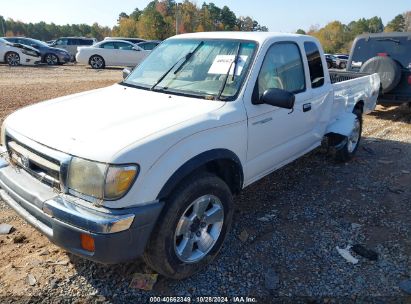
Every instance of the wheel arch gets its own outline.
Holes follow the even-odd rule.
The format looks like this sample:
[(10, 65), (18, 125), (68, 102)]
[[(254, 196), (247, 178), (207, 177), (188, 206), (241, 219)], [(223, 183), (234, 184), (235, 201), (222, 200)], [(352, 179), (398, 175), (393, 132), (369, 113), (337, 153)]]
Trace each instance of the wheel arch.
[(99, 54), (95, 53), (92, 53), (92, 55), (89, 55), (88, 63), (90, 66), (91, 62), (91, 58), (95, 56), (97, 56), (103, 59), (103, 62), (105, 62), (105, 60), (103, 56)]
[(353, 113), (356, 110), (360, 110), (362, 114), (364, 112), (364, 108), (365, 104), (363, 100), (361, 99), (358, 101), (357, 101), (353, 109)]
[(52, 55), (56, 57), (57, 59), (58, 64), (60, 61), (60, 60), (59, 56), (52, 52), (46, 52), (43, 57), (43, 61), (46, 62), (46, 58), (48, 55)]
[(19, 55), (20, 58), (20, 54), (18, 52), (11, 50), (7, 51), (4, 55), (4, 59), (3, 57), (5, 63), (6, 62), (7, 63), (6, 59), (7, 55), (11, 53), (15, 53), (15, 54)]
[(234, 152), (226, 149), (214, 149), (202, 153), (190, 159), (176, 170), (167, 181), (162, 188), (157, 197), (160, 201), (170, 195), (173, 190), (186, 178), (196, 172), (203, 170), (215, 174), (225, 182), (226, 182), (233, 194), (238, 194), (242, 189), (244, 178), (243, 168), (240, 160)]

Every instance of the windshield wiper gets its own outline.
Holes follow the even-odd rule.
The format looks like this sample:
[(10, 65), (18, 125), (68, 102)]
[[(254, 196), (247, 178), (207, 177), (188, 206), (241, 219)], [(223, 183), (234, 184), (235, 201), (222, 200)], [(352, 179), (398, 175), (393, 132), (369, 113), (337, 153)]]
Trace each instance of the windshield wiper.
[(231, 63), (228, 70), (227, 74), (225, 76), (222, 87), (220, 89), (216, 98), (216, 100), (221, 100), (221, 96), (226, 86), (228, 78), (229, 78), (230, 72), (233, 65), (234, 63), (234, 69), (232, 79), (233, 82), (234, 80), (235, 74), (237, 69), (237, 65), (241, 48), (241, 41), (238, 45), (235, 58), (234, 59)]
[(376, 39), (376, 41), (390, 41), (395, 43), (400, 44), (400, 40), (399, 40), (392, 38), (379, 38), (381, 39)]
[(184, 62), (174, 71), (174, 74), (177, 74), (185, 65), (197, 51), (201, 48), (204, 43), (204, 41), (201, 41), (198, 45), (192, 52), (188, 53), (185, 57), (186, 58)]
[(190, 59), (200, 48), (204, 43), (204, 41), (201, 41), (196, 47), (195, 49), (187, 54), (181, 58), (169, 69), (160, 77), (150, 89), (150, 90), (154, 90), (155, 87), (164, 80), (167, 75), (173, 70), (182, 59), (185, 59), (182, 63), (176, 70), (173, 74), (177, 74), (182, 68)]

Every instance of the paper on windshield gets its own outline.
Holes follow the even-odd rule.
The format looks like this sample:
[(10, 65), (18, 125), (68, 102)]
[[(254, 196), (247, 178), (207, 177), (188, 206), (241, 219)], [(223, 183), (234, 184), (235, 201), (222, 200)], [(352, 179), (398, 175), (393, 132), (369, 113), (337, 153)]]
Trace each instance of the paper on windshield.
[[(215, 59), (208, 72), (208, 74), (227, 74), (228, 70), (229, 69), (231, 64), (234, 60), (235, 59), (235, 55), (217, 55)], [(244, 55), (240, 56), (237, 63), (236, 74), (236, 76), (242, 75), (241, 74), (247, 60), (248, 56)], [(234, 64), (233, 64), (230, 71), (230, 75), (233, 75), (234, 71)]]

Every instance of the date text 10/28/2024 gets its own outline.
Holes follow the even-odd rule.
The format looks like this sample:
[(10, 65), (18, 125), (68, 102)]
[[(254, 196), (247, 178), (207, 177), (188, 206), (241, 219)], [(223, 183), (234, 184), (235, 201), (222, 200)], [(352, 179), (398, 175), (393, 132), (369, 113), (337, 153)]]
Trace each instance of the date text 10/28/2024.
[(201, 297), (165, 297), (161, 296), (157, 297), (150, 297), (150, 303), (258, 303), (257, 299), (253, 297), (244, 297), (240, 296), (230, 297), (221, 297), (217, 296), (215, 297), (211, 296)]

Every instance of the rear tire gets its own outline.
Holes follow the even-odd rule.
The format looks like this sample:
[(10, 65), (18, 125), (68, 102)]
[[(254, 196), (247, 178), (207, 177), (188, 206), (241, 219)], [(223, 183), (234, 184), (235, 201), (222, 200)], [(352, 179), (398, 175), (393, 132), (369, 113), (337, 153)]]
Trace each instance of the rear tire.
[(341, 62), (339, 65), (340, 70), (341, 69), (345, 69), (346, 67), (346, 63), (345, 62)]
[(355, 126), (352, 132), (349, 136), (341, 136), (341, 142), (336, 147), (335, 159), (339, 162), (346, 162), (351, 160), (354, 156), (358, 148), (361, 139), (362, 133), (362, 109), (357, 108), (352, 112), (356, 115)]
[(204, 172), (190, 176), (181, 183), (167, 200), (161, 216), (148, 243), (143, 257), (148, 266), (160, 274), (173, 279), (182, 279), (190, 276), (199, 271), (213, 260), (220, 250), (231, 225), (233, 213), (233, 204), (231, 191), (225, 182), (218, 177), (209, 173)]
[(20, 57), (18, 53), (14, 52), (7, 52), (5, 56), (5, 62), (10, 66), (16, 66), (20, 65)]
[(90, 57), (89, 62), (90, 66), (94, 69), (104, 69), (105, 67), (105, 62), (103, 58), (101, 56), (97, 55), (94, 55)]

